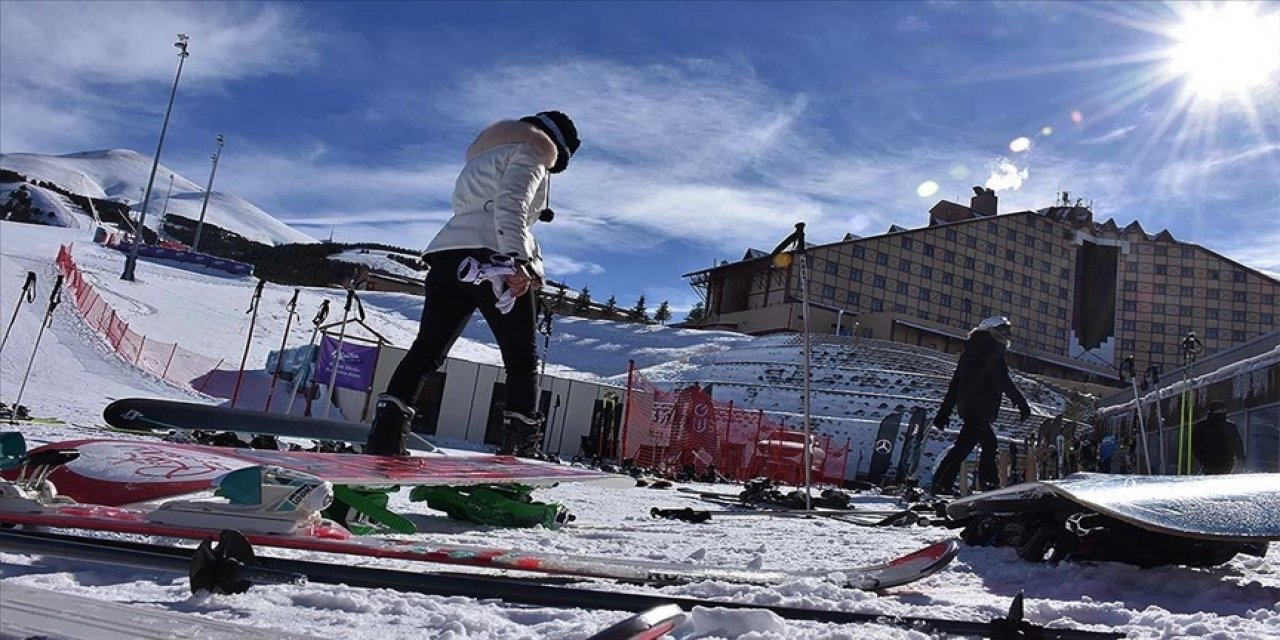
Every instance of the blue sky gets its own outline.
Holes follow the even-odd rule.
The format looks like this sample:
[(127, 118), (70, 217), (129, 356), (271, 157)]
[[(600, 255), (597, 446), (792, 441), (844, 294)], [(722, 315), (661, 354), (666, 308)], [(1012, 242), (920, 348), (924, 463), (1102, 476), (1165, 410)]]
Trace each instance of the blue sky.
[[(192, 40), (162, 161), (195, 181), (203, 181), (216, 132), (228, 136), (215, 189), (237, 193), (312, 236), (423, 247), (449, 213), (449, 196), (465, 147), (491, 121), (559, 108), (576, 119), (585, 144), (569, 169), (553, 182), (554, 224), (538, 228), (552, 277), (629, 306), (639, 294), (686, 309), (697, 297), (679, 275), (742, 255), (746, 247), (771, 248), (798, 221), (808, 222), (812, 242), (879, 233), (891, 225), (922, 226), (937, 199), (967, 202), (972, 184), (996, 187), (1003, 212), (1048, 206), (1062, 189), (1093, 202), (1095, 214), (1204, 244), (1253, 266), (1280, 272), (1280, 79), (1272, 62), (1280, 37), (1280, 3), (1253, 3), (1244, 31), (1264, 28), (1278, 39), (1221, 61), (1222, 39), (1190, 54), (1178, 27), (1189, 22), (1202, 34), (1220, 5), (1137, 3), (826, 2), (590, 3), (237, 3), (3, 2), (0, 10), (0, 151), (55, 153), (123, 147), (151, 156), (176, 64), (174, 33), (188, 33)], [(1240, 80), (1216, 95), (1204, 83), (1223, 78)], [(1249, 40), (1232, 31), (1228, 45)]]

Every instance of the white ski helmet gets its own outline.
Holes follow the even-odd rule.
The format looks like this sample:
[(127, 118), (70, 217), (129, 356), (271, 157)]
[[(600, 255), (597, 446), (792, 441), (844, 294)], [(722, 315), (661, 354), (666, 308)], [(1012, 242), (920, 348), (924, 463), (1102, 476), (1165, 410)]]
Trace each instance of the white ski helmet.
[(981, 331), (985, 331), (993, 334), (1003, 341), (1007, 346), (1011, 343), (1012, 329), (1011, 324), (1008, 318), (1004, 316), (992, 316), (981, 321), (970, 333), (971, 334)]

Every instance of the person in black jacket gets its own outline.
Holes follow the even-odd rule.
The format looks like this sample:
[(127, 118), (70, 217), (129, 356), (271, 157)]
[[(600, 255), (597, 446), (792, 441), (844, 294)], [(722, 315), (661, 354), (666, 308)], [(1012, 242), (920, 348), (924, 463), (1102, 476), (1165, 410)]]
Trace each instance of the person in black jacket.
[(1206, 474), (1229, 474), (1234, 471), (1238, 460), (1245, 459), (1243, 443), (1235, 424), (1226, 420), (1227, 405), (1218, 399), (1208, 403), (1208, 415), (1194, 426), (1192, 437), (1192, 452)]
[(1025, 421), (1030, 415), (1030, 406), (1010, 379), (1005, 353), (1010, 343), (1011, 327), (1008, 318), (996, 316), (984, 320), (971, 331), (933, 425), (942, 430), (947, 426), (953, 408), (964, 422), (954, 444), (939, 465), (932, 482), (932, 489), (935, 494), (951, 494), (962, 463), (976, 445), (981, 445), (979, 476), (983, 490), (998, 487), (997, 452), (998, 443), (991, 424), (997, 419), (1003, 393), (1019, 407), (1021, 420)]

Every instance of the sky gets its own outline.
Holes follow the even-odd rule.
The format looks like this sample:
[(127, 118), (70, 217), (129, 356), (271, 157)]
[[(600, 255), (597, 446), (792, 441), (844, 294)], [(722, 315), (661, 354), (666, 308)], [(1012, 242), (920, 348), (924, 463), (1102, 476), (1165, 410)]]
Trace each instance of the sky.
[(467, 146), (486, 124), (550, 109), (565, 111), (576, 121), (584, 144), (567, 171), (553, 178), (554, 223), (536, 227), (551, 278), (630, 307), (642, 293), (653, 310), (662, 299), (683, 311), (698, 299), (682, 274), (741, 258), (747, 247), (770, 249), (803, 220), (814, 243), (927, 224), (927, 210), (942, 198), (966, 204), (975, 184), (997, 189), (1001, 213), (1051, 206), (1062, 190), (1092, 205), (1096, 217), (1170, 232), (1258, 268), (1280, 272), (1280, 3), (838, 2), (453, 3), (437, 2), (192, 3), (48, 2), (0, 1), (0, 151), (55, 154), (124, 147), (152, 156), (178, 63), (175, 33), (191, 36), (161, 161), (199, 183), (207, 175), (216, 133), (226, 137), (214, 190), (234, 192), (312, 237), (423, 248), (450, 213), (450, 195)]

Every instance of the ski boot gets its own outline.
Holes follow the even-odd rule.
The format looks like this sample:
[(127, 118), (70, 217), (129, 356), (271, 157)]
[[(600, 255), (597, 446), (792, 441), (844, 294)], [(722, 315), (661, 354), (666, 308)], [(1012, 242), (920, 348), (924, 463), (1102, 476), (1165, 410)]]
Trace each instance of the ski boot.
[(457, 487), (441, 486), (418, 486), (411, 491), (410, 501), (425, 501), (430, 508), (445, 512), (450, 518), (483, 524), (508, 527), (532, 527), (540, 525), (549, 529), (558, 528), (575, 519), (562, 504), (537, 502), (531, 498), (532, 486), (517, 485), (484, 485)]
[(543, 451), (541, 447), (543, 436), (542, 427), (545, 421), (541, 413), (535, 412), (531, 415), (527, 415), (521, 412), (508, 410), (504, 412), (504, 422), (503, 444), (498, 451), (498, 455), (513, 455), (518, 457), (548, 461), (555, 461), (553, 457)]
[(388, 509), (389, 496), (399, 490), (399, 486), (383, 486), (373, 487), (346, 485), (335, 485), (333, 489), (333, 502), (323, 513), (325, 517), (336, 522), (353, 533), (360, 535), (367, 535), (389, 531), (404, 534), (412, 534), (417, 532), (417, 526), (410, 520)]
[(377, 400), (375, 417), (371, 426), (370, 434), (364, 448), (364, 453), (373, 455), (400, 456), (408, 455), (406, 443), (416, 411), (402, 400), (390, 394), (381, 394)]

